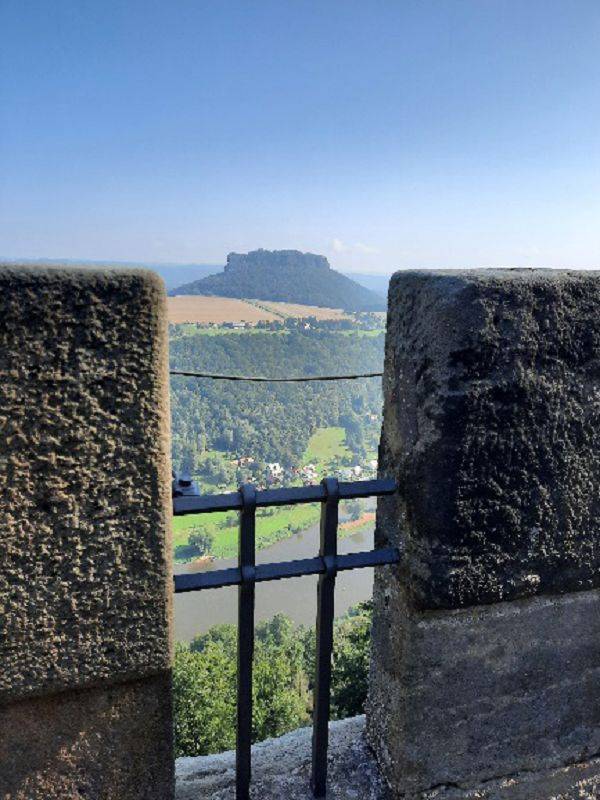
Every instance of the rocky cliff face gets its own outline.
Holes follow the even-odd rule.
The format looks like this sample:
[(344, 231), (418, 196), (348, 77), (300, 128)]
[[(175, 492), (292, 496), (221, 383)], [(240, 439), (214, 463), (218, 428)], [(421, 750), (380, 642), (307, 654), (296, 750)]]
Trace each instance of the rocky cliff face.
[(269, 251), (262, 248), (245, 254), (229, 253), (227, 257), (227, 263), (225, 267), (225, 271), (247, 268), (250, 269), (265, 266), (272, 266), (276, 268), (284, 268), (288, 267), (297, 268), (305, 267), (330, 270), (331, 267), (326, 257), (311, 253), (303, 253), (297, 250), (289, 250)]

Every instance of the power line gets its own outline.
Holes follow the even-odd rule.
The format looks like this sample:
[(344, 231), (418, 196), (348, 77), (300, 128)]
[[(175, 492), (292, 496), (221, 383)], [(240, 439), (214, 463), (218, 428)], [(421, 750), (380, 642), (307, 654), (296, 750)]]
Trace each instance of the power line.
[(171, 370), (169, 374), (180, 376), (221, 380), (248, 382), (270, 382), (274, 383), (297, 382), (351, 380), (366, 378), (381, 377), (384, 372), (375, 372), (346, 375), (301, 376), (281, 378), (271, 378), (263, 376), (250, 376), (218, 374), (199, 372)]

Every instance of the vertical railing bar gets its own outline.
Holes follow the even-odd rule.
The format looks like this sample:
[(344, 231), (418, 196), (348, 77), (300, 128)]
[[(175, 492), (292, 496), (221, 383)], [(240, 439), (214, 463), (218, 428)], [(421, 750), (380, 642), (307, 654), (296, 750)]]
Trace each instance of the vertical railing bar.
[[(340, 493), (340, 486), (336, 478), (327, 478), (321, 481), (325, 497), (321, 502), (320, 550), (318, 559), (307, 559), (314, 568), (313, 561), (321, 560), (323, 572), (319, 575), (316, 634), (317, 638), (313, 722), (311, 787), (315, 798), (325, 798), (327, 784), (328, 727), (329, 721), (333, 642), (335, 580), (337, 572), (337, 535)], [(257, 502), (257, 491), (251, 484), (243, 484), (239, 490), (240, 526), (238, 556), (239, 575), (238, 598), (238, 614), (236, 768), (236, 800), (250, 800), (252, 722), (252, 679), (253, 665), (255, 586), (257, 575), (255, 560), (255, 521)], [(390, 481), (372, 481), (371, 497), (391, 493)], [(211, 588), (207, 585), (178, 587), (176, 581), (175, 592)], [(290, 576), (277, 574), (276, 569), (268, 576), (261, 574), (261, 580), (270, 580)], [(397, 551), (394, 559), (386, 553), (386, 560), (376, 563), (397, 563), (401, 553)], [(353, 569), (367, 564), (346, 562), (341, 568)], [(292, 566), (293, 561), (280, 564), (270, 564), (265, 567), (279, 568)], [(294, 576), (311, 573), (309, 569), (301, 572), (294, 571)], [(344, 494), (348, 494), (348, 488), (353, 484), (343, 484)], [(217, 506), (219, 495), (209, 498)], [(378, 552), (372, 551), (358, 555), (365, 556)], [(232, 504), (231, 495), (227, 495), (227, 502)], [(278, 505), (270, 502), (264, 505)]]
[(238, 674), (237, 695), (236, 767), (236, 800), (249, 800), (251, 773), (252, 699), (252, 678), (254, 639), (255, 572), (255, 529), (256, 489), (247, 483), (239, 487), (243, 505), (240, 514), (240, 524), (238, 550), (238, 559), (241, 576), (241, 582), (238, 588), (238, 647), (237, 670)]
[(333, 641), (334, 599), (336, 569), (338, 513), (339, 505), (339, 487), (338, 480), (334, 478), (327, 478), (321, 481), (326, 491), (326, 498), (322, 503), (320, 531), (320, 555), (324, 562), (326, 571), (319, 576), (317, 596), (316, 645), (316, 660), (314, 698), (312, 748), (312, 767), (311, 784), (314, 797), (321, 798), (326, 796), (327, 772), (328, 735), (330, 707), (330, 695)]

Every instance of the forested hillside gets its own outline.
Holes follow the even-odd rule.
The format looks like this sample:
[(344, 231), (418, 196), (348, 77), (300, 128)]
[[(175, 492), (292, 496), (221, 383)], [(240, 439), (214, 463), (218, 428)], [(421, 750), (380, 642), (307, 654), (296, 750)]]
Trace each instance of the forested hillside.
[[(175, 748), (177, 757), (203, 755), (235, 747), (236, 677), (237, 648), (235, 627), (231, 625), (218, 625), (188, 644), (176, 644), (173, 675)], [(252, 740), (257, 741), (283, 734), (298, 727), (310, 724), (315, 663), (315, 629), (294, 628), (290, 620), (279, 614), (269, 621), (256, 624), (254, 659), (254, 698)], [(341, 719), (363, 713), (367, 693), (372, 609), (370, 603), (361, 603), (335, 622), (333, 642), (333, 668), (331, 690), (331, 719)]]
[(331, 268), (326, 258), (319, 255), (290, 250), (278, 251), (257, 250), (246, 254), (229, 253), (224, 271), (181, 286), (170, 293), (178, 295), (197, 294), (239, 298), (247, 298), (298, 303), (333, 308), (342, 308), (349, 311), (372, 311), (385, 310), (385, 301), (382, 297)]
[[(171, 395), (174, 466), (193, 471), (206, 451), (222, 451), (237, 457), (250, 456), (261, 461), (280, 462), (285, 468), (298, 464), (314, 431), (321, 427), (339, 426), (345, 430), (347, 447), (359, 459), (374, 450), (379, 433), (381, 406), (381, 379), (290, 384), (235, 383), (215, 380), (173, 377)], [(270, 331), (178, 335), (177, 326), (173, 326), (171, 342), (171, 368), (176, 369), (283, 377), (295, 375), (339, 374), (380, 370), (383, 362), (384, 333), (376, 331), (336, 331), (317, 327), (306, 330)]]

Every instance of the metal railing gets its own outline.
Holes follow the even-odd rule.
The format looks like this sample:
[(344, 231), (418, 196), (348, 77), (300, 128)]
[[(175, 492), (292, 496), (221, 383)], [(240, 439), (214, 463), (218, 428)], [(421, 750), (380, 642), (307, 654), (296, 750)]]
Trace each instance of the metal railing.
[[(238, 662), (236, 756), (236, 800), (249, 800), (251, 773), (252, 685), (252, 668), (254, 644), (255, 583), (319, 574), (317, 594), (316, 647), (316, 669), (314, 693), (311, 785), (314, 797), (321, 798), (326, 796), (328, 733), (333, 637), (335, 579), (338, 571), (398, 563), (401, 555), (397, 547), (337, 555), (338, 508), (340, 500), (389, 495), (396, 491), (395, 481), (386, 479), (340, 483), (336, 478), (326, 478), (318, 485), (257, 491), (251, 484), (243, 484), (238, 492), (218, 495), (197, 496), (190, 482), (174, 483), (173, 507), (175, 515), (193, 514), (232, 510), (240, 511), (240, 528), (238, 554), (238, 567), (198, 573), (175, 576), (175, 592), (179, 593), (228, 586), (238, 586)], [(259, 565), (255, 563), (256, 508), (279, 506), (312, 502), (321, 502), (320, 541), (319, 555), (313, 558)]]

